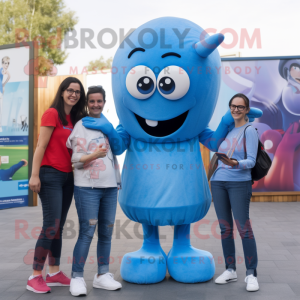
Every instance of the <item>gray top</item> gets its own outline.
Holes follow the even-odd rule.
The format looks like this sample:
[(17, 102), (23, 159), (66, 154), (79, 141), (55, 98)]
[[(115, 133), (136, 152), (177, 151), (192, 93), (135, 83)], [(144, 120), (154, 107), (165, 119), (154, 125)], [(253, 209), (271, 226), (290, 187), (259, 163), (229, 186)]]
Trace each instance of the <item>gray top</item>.
[[(81, 120), (77, 122), (77, 123), (68, 139), (66, 144), (68, 148), (72, 149), (73, 152), (71, 160), (74, 166), (74, 185), (81, 187), (105, 188), (114, 187), (121, 187), (121, 181), (118, 161), (111, 151), (108, 139), (101, 131), (89, 129), (84, 127)], [(99, 158), (88, 163), (83, 163), (79, 161), (83, 155), (87, 155), (93, 153), (100, 144), (107, 144), (104, 147), (108, 149), (107, 155), (103, 158)]]

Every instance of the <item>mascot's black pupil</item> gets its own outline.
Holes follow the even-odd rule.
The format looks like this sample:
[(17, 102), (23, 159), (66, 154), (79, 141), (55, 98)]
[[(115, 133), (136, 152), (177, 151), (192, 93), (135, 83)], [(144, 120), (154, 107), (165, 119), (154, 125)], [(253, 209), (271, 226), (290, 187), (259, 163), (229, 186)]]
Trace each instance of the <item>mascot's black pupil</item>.
[(148, 76), (144, 76), (140, 78), (137, 83), (137, 88), (139, 92), (143, 94), (147, 94), (151, 92), (152, 92), (153, 88), (154, 88), (154, 84), (153, 80), (149, 77)]
[(159, 83), (159, 87), (160, 91), (164, 94), (171, 94), (175, 89), (175, 83), (173, 79), (169, 77), (164, 77), (160, 79)]

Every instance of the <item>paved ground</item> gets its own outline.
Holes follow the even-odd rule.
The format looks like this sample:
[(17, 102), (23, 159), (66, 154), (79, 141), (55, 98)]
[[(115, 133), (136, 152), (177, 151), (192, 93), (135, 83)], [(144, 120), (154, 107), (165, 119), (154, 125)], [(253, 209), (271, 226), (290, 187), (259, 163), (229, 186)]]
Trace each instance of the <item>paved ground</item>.
[[(141, 246), (142, 242), (140, 238), (141, 228), (134, 227), (135, 223), (128, 220), (129, 224), (124, 225), (127, 219), (119, 207), (118, 208), (112, 244), (111, 263), (110, 271), (114, 273), (116, 279), (122, 282), (123, 288), (118, 291), (107, 291), (92, 288), (92, 279), (98, 268), (95, 262), (96, 250), (96, 238), (94, 238), (89, 254), (89, 258), (85, 270), (85, 277), (88, 289), (87, 299), (164, 299), (208, 299), (229, 300), (242, 299), (264, 299), (268, 300), (287, 299), (300, 299), (300, 227), (299, 223), (300, 203), (251, 203), (251, 216), (258, 249), (259, 264), (258, 269), (258, 278), (260, 285), (260, 291), (253, 293), (246, 292), (244, 282), (245, 270), (241, 240), (238, 234), (236, 241), (236, 247), (240, 262), (237, 267), (238, 281), (222, 286), (214, 284), (213, 280), (205, 283), (195, 284), (184, 284), (174, 281), (168, 274), (162, 283), (151, 285), (137, 285), (124, 282), (120, 275), (120, 257), (126, 253), (136, 250)], [(67, 287), (54, 287), (50, 294), (42, 295), (34, 294), (25, 289), (27, 279), (31, 272), (32, 253), (36, 240), (36, 236), (42, 223), (41, 207), (26, 207), (0, 211), (0, 234), (1, 238), (0, 257), (0, 299), (6, 300), (15, 299), (23, 300), (28, 299), (53, 299), (57, 300), (74, 299), (70, 294)], [(198, 228), (201, 234), (209, 234), (209, 239), (199, 239), (191, 229), (192, 243), (195, 247), (209, 251), (214, 255), (216, 266), (216, 274), (214, 278), (224, 270), (224, 265), (222, 258), (221, 240), (215, 237), (219, 232), (219, 227), (215, 232), (213, 223), (217, 220), (213, 205), (205, 218), (211, 222)], [(68, 218), (64, 234), (61, 269), (70, 276), (72, 252), (78, 235), (78, 226), (76, 210), (73, 202)], [(167, 236), (161, 242), (163, 248), (167, 253), (173, 244), (172, 227), (161, 227), (160, 234)], [(125, 229), (121, 230), (122, 224)]]

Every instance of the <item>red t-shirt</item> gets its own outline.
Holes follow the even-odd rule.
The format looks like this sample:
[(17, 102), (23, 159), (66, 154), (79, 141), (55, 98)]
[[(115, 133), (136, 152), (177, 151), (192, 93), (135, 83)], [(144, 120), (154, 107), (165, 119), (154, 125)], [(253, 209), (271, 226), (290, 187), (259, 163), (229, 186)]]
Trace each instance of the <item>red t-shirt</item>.
[(66, 143), (68, 138), (73, 130), (73, 126), (69, 115), (65, 116), (69, 124), (65, 126), (61, 123), (57, 110), (53, 108), (49, 108), (51, 109), (46, 110), (42, 117), (41, 126), (51, 126), (55, 127), (52, 134), (44, 155), (41, 166), (45, 165), (50, 166), (60, 171), (65, 172), (72, 172), (72, 166), (71, 161), (72, 151), (66, 147)]

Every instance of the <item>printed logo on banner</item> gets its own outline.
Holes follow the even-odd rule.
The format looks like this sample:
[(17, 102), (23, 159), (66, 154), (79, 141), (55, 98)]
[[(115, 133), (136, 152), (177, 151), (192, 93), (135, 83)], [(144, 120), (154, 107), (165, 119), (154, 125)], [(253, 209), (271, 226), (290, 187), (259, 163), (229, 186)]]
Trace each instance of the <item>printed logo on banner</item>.
[(1, 163), (4, 164), (9, 164), (9, 156), (1, 156)]
[(0, 137), (0, 145), (3, 146), (12, 146), (19, 145), (17, 146), (24, 145), (28, 146), (28, 136), (6, 136), (4, 137)]
[(28, 181), (21, 181), (23, 182), (19, 182), (18, 185), (18, 190), (27, 190), (29, 186)]
[(28, 197), (27, 195), (25, 196), (16, 196), (10, 197), (0, 198), (0, 210), (3, 209), (15, 207), (27, 206), (28, 204)]

